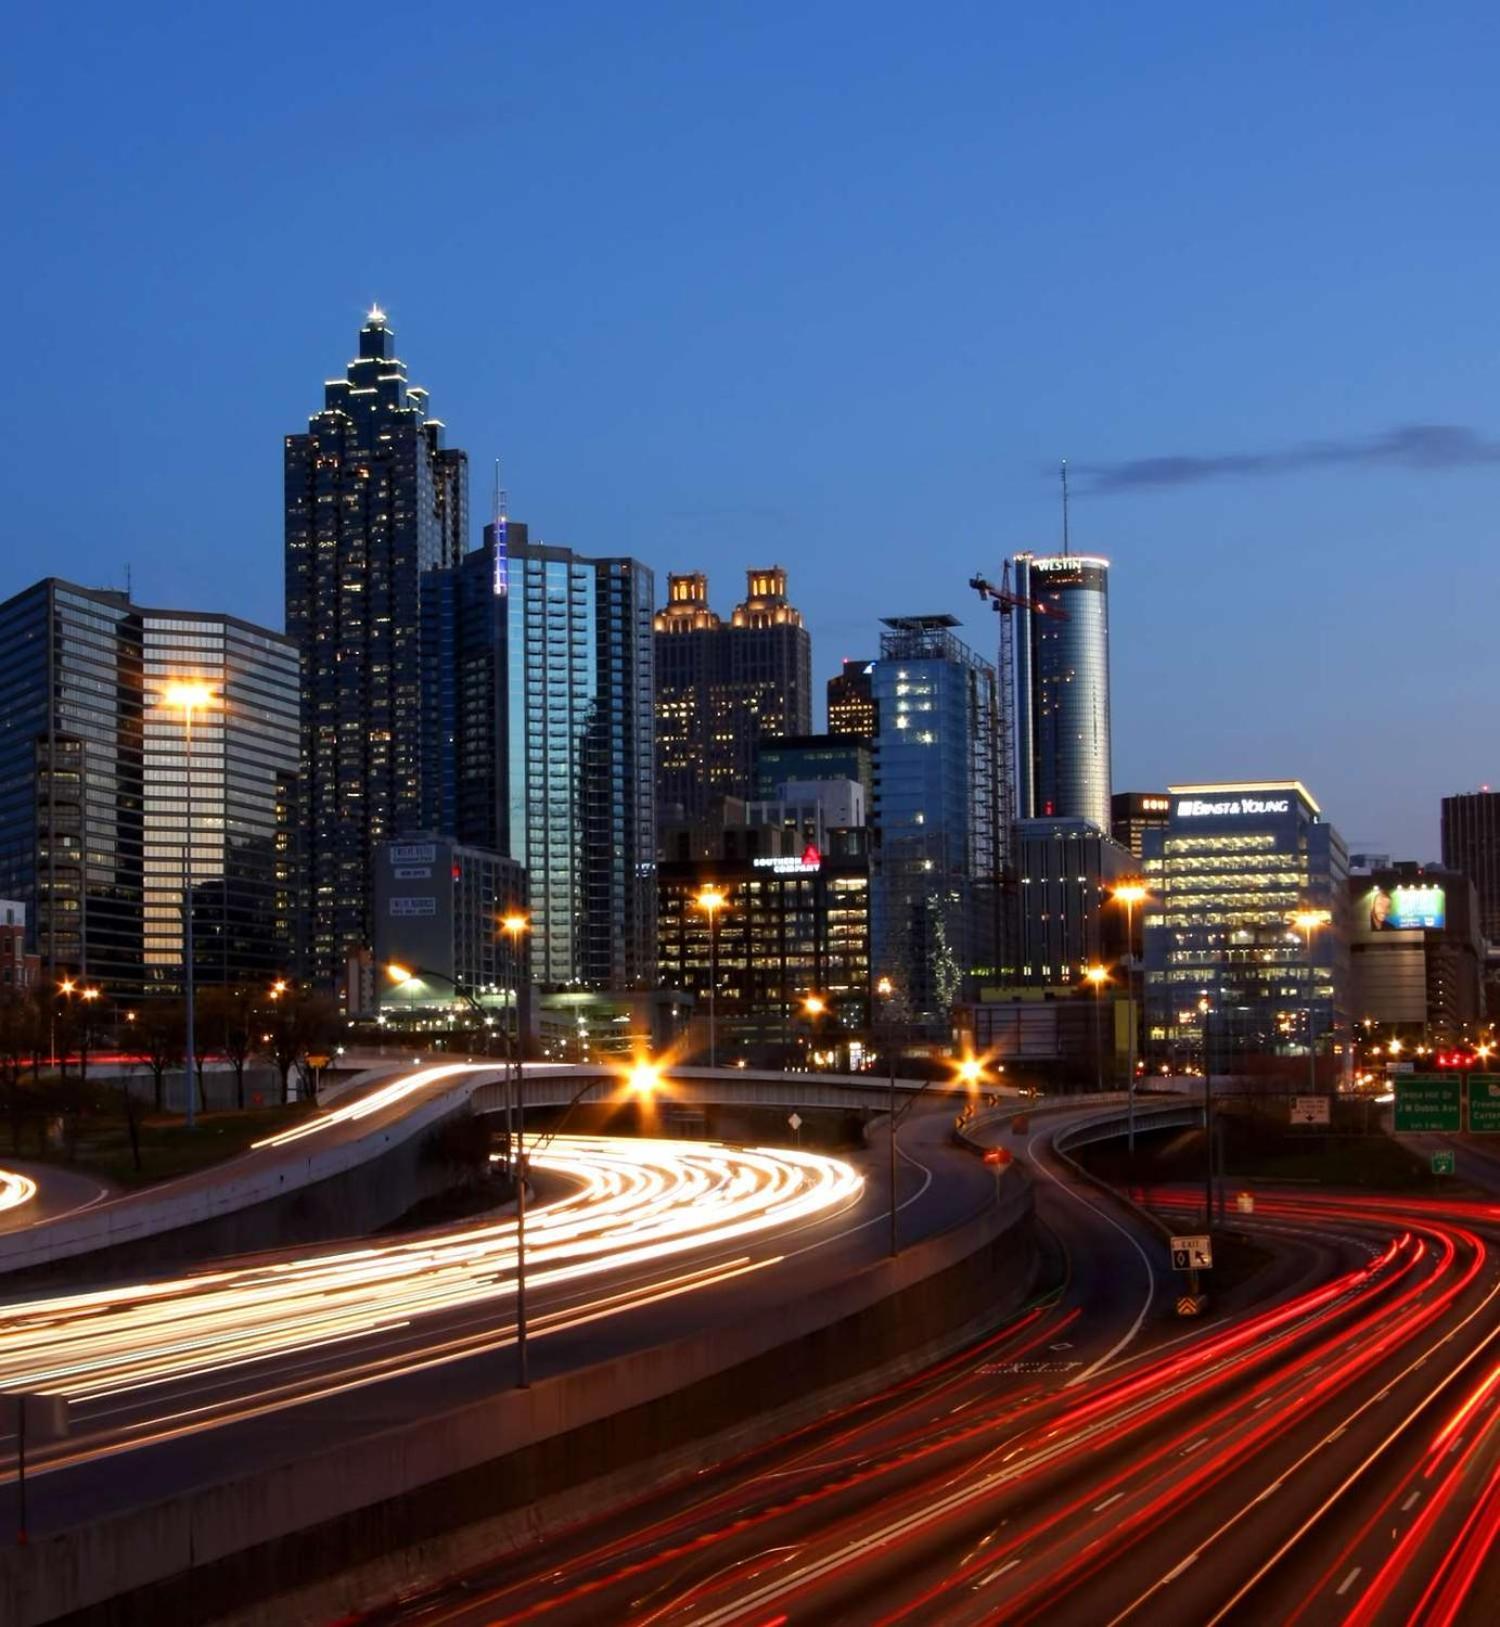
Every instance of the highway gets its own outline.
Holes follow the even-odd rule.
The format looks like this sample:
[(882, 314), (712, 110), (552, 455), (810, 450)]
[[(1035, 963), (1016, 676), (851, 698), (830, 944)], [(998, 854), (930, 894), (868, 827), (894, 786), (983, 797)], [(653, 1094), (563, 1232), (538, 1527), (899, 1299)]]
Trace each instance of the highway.
[[(1165, 1316), (1163, 1299), (1175, 1289), (1157, 1233), (1092, 1188), (1075, 1188), (1040, 1129), (1023, 1140), (1039, 1175), (1039, 1207), (1059, 1253), (1060, 1284), (988, 1339), (859, 1406), (523, 1552), (507, 1555), (367, 1619), (369, 1623), (516, 1623), (847, 1624), (1049, 1622), (1065, 1627), (1120, 1623), (1493, 1623), (1500, 1588), (1495, 1539), (1500, 1521), (1500, 1207), (1485, 1200), (1415, 1201), (1311, 1193), (1259, 1193), (1252, 1226), (1277, 1253), (1252, 1289), (1221, 1297), (1201, 1326)], [(1196, 1230), (1202, 1195), (1161, 1191), (1151, 1200)]]

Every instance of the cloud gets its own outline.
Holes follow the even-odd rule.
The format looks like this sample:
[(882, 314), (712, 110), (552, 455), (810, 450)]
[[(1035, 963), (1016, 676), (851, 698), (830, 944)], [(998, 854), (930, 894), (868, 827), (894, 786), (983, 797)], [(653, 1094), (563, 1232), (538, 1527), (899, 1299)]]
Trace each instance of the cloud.
[(1436, 471), (1500, 463), (1500, 441), (1490, 440), (1465, 425), (1409, 424), (1366, 439), (1316, 441), (1273, 451), (1244, 451), (1207, 455), (1174, 453), (1116, 463), (1079, 465), (1086, 492), (1105, 494), (1185, 486), (1221, 479), (1274, 477), (1306, 470), (1348, 466)]

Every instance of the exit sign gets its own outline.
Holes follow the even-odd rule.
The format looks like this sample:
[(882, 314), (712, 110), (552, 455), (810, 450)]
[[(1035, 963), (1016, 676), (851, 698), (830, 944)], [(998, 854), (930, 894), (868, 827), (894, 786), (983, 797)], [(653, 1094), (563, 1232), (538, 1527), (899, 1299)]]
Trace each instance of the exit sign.
[(1469, 1077), (1469, 1129), (1471, 1133), (1500, 1133), (1500, 1075), (1476, 1075)]
[(1456, 1133), (1462, 1130), (1462, 1105), (1463, 1077), (1457, 1074), (1414, 1074), (1396, 1078), (1394, 1128), (1399, 1133)]

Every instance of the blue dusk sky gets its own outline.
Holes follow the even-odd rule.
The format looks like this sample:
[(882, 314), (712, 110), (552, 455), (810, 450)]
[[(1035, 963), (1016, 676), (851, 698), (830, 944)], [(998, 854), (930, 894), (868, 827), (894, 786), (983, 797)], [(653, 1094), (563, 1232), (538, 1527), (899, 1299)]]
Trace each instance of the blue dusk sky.
[(1438, 796), (1499, 777), (1492, 682), (1500, 448), (1495, 332), (1500, 232), (1493, 209), (1500, 13), (1483, 5), (890, 5), (877, 3), (385, 5), (11, 7), (3, 75), (6, 351), (0, 474), (7, 541), (0, 594), (47, 573), (133, 589), (145, 603), (227, 609), (281, 626), (281, 436), (304, 427), (373, 300), (389, 311), (403, 360), (472, 462), (476, 541), (498, 455), (516, 515), (547, 542), (641, 558), (659, 572), (704, 567), (726, 612), (749, 565), (782, 561), (812, 630), (818, 678), (875, 647), (881, 615), (947, 609), (990, 652), (996, 625), (965, 585), (1011, 552), (1058, 542), (1057, 461), (1071, 463), (1074, 547), (1111, 558), (1115, 786), (1213, 777), (1302, 777), (1353, 846), (1435, 858)]

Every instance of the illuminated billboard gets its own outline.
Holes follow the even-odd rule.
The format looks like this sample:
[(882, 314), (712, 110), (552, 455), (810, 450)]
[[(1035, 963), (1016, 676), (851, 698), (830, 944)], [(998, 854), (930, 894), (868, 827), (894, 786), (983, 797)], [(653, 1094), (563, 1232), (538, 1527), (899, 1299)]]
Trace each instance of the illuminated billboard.
[(1387, 887), (1377, 885), (1369, 889), (1361, 903), (1361, 915), (1358, 925), (1372, 932), (1444, 928), (1446, 916), (1444, 888), (1434, 884), (1399, 884)]

